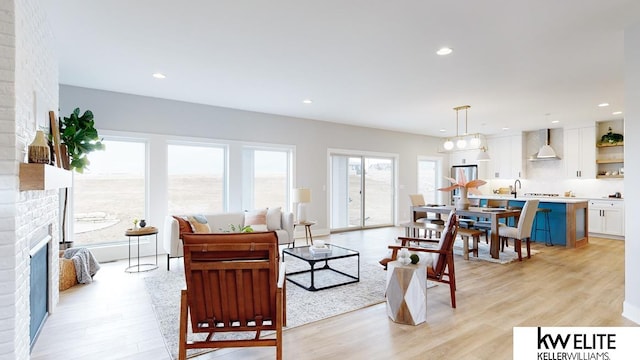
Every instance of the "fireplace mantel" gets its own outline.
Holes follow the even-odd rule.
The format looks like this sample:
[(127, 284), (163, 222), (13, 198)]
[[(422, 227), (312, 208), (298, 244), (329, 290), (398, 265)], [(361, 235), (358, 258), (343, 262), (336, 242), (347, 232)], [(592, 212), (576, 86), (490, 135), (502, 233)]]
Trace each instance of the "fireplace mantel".
[(55, 167), (50, 165), (30, 163), (20, 163), (20, 183), (19, 187), (20, 191), (35, 190), (45, 190), (72, 187), (72, 175), (71, 171)]

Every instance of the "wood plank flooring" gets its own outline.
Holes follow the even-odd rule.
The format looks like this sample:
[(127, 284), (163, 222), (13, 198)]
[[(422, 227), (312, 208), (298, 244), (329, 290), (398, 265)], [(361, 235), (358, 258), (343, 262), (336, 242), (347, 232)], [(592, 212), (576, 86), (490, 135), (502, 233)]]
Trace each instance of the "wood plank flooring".
[[(638, 326), (621, 316), (624, 293), (624, 241), (590, 238), (588, 246), (578, 249), (567, 249), (557, 246), (531, 245), (542, 252), (529, 259), (507, 265), (464, 260), (456, 256), (457, 294), (457, 309), (451, 309), (448, 286), (439, 285), (428, 290), (427, 322), (417, 326), (395, 324), (387, 318), (385, 303), (284, 331), (284, 359), (330, 359), (337, 358), (360, 359), (512, 359), (512, 328), (516, 326)], [(56, 312), (48, 318), (31, 355), (32, 360), (67, 359), (113, 359), (164, 360), (169, 358), (142, 278), (165, 270), (164, 257), (160, 257), (160, 269), (148, 273), (134, 274), (125, 273), (126, 261), (103, 264), (93, 284), (76, 286), (62, 293)], [(387, 253), (387, 245), (404, 232), (403, 228), (378, 229), (332, 234), (322, 240), (360, 250), (361, 261), (376, 262)], [(197, 358), (203, 360), (258, 359), (273, 359), (276, 351), (271, 348), (222, 349)], [(184, 271), (178, 259), (172, 261), (172, 271)]]

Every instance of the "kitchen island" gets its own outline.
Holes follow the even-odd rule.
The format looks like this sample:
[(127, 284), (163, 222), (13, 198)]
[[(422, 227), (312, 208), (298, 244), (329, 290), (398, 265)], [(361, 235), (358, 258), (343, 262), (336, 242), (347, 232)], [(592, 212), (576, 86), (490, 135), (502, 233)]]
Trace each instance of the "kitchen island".
[[(569, 248), (577, 248), (588, 244), (588, 199), (563, 197), (527, 196), (519, 196), (515, 198), (513, 196), (497, 195), (477, 195), (469, 198), (479, 198), (481, 206), (486, 205), (487, 199), (495, 199), (508, 200), (508, 206), (522, 208), (527, 200), (532, 199), (540, 199), (539, 208), (549, 209), (549, 225), (551, 232), (551, 243)], [(536, 216), (536, 224), (532, 230), (531, 241), (545, 242), (545, 236), (544, 232), (535, 230), (546, 227), (546, 219), (540, 212)]]

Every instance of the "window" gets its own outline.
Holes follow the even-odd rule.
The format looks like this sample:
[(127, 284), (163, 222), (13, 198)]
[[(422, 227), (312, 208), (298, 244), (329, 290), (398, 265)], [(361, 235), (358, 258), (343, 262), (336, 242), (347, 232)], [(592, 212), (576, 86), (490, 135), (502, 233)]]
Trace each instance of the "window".
[(82, 174), (74, 173), (73, 198), (73, 229), (75, 246), (84, 245), (106, 244), (124, 240), (124, 229), (133, 226), (133, 219), (141, 219), (145, 217), (146, 171), (146, 142), (137, 141), (111, 140), (104, 138), (105, 150), (92, 152), (90, 156), (91, 164)]
[(288, 210), (289, 194), (291, 187), (291, 150), (285, 149), (279, 150), (275, 150), (260, 148), (245, 148), (243, 154), (243, 209), (265, 208), (282, 207), (283, 210)]
[(169, 144), (168, 149), (168, 214), (214, 213), (225, 211), (225, 167), (226, 149), (221, 146), (193, 145), (185, 145)]

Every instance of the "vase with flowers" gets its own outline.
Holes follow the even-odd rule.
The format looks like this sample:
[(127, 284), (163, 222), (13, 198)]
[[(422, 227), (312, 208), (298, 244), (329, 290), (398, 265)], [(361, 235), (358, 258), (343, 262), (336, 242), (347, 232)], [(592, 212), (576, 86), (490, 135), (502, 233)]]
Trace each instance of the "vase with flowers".
[(458, 198), (456, 201), (455, 206), (457, 210), (468, 210), (470, 203), (468, 197), (468, 193), (479, 195), (482, 193), (478, 189), (478, 187), (486, 184), (486, 181), (478, 179), (467, 181), (466, 177), (463, 171), (460, 169), (459, 171), (458, 180), (451, 178), (445, 177), (447, 180), (451, 181), (453, 185), (446, 187), (438, 189), (440, 191), (452, 191), (456, 189), (460, 189)]

